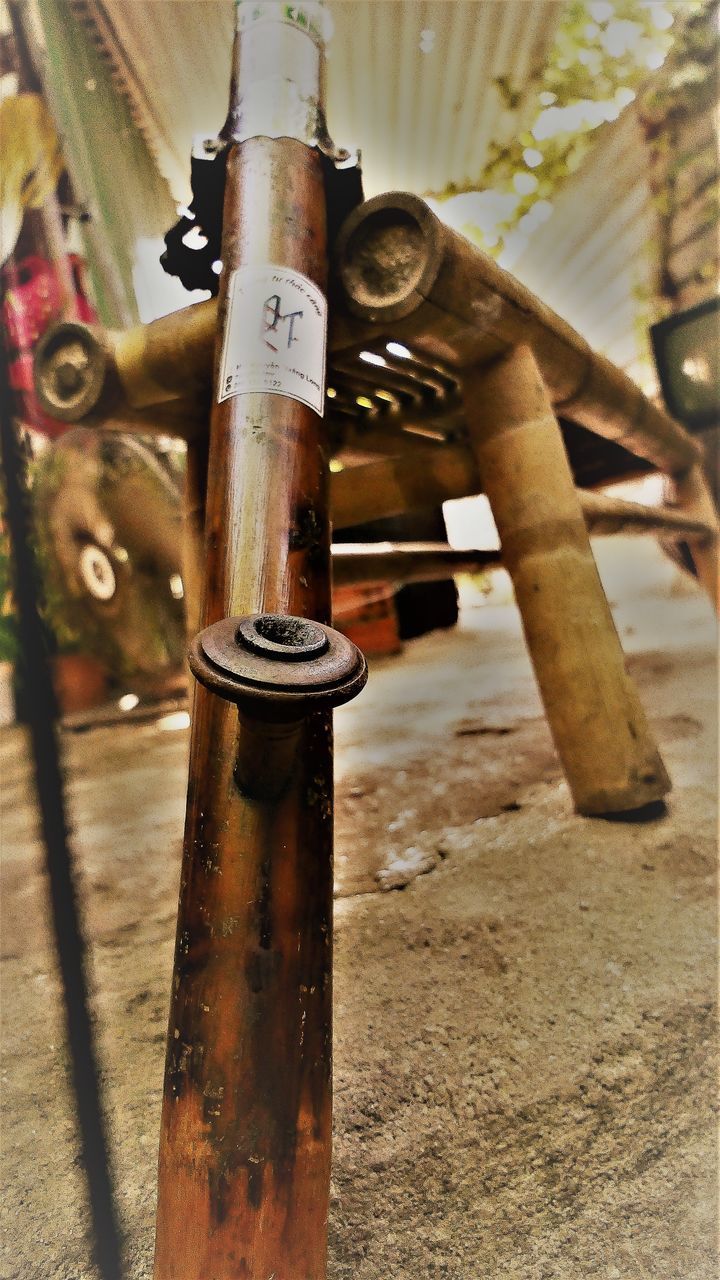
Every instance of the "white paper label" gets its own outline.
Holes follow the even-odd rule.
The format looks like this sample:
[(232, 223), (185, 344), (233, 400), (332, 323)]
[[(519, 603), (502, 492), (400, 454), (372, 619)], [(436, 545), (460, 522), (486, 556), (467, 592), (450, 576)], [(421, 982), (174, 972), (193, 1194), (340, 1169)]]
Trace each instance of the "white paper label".
[(266, 265), (241, 267), (231, 274), (228, 287), (228, 309), (218, 391), (218, 402), (243, 393), (271, 392), (303, 402), (323, 417), (324, 406), (327, 318), (327, 302), (319, 288), (303, 274), (282, 267)]

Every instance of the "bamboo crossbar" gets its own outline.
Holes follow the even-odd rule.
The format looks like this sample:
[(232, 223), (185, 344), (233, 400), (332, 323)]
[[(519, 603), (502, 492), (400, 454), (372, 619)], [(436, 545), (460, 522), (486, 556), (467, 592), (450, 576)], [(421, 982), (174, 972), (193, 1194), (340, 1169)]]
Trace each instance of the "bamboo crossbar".
[(135, 408), (159, 404), (186, 396), (205, 392), (210, 387), (217, 322), (217, 301), (208, 300), (120, 333), (114, 331), (107, 336), (108, 355), (128, 404)]
[[(356, 209), (343, 226), (336, 247), (337, 287), (328, 340), (331, 379), (343, 408), (342, 417), (328, 401), (329, 420), (387, 431), (425, 422), (455, 429), (460, 415), (453, 376), (461, 380), (463, 369), (490, 364), (521, 342), (531, 346), (556, 411), (668, 472), (682, 474), (702, 459), (702, 447), (660, 407), (652, 403), (625, 373), (596, 353), (577, 332), (490, 258), (442, 223), (418, 196), (392, 193), (374, 198)], [(218, 303), (212, 299), (121, 333), (109, 333), (102, 339), (107, 366), (104, 390), (96, 411), (122, 418), (130, 428), (141, 429), (143, 409), (180, 399), (201, 403), (210, 385)], [(390, 337), (408, 343), (414, 357), (406, 362), (386, 358), (386, 367), (373, 367), (357, 358), (363, 343), (384, 351)], [(178, 432), (189, 439), (198, 432), (196, 412), (184, 429), (181, 414), (173, 415)], [(366, 415), (356, 400), (366, 394), (374, 406)], [(378, 390), (391, 398), (385, 405), (377, 397)]]
[(595, 536), (621, 534), (661, 534), (694, 543), (717, 540), (717, 524), (676, 507), (662, 505), (654, 507), (586, 490), (579, 490), (583, 513), (590, 532)]
[[(498, 549), (456, 549), (444, 543), (402, 543), (380, 542), (375, 544), (361, 543), (339, 543), (332, 546), (333, 581), (336, 586), (382, 581), (396, 584), (437, 580), (463, 573), (476, 573), (502, 565), (502, 552)], [(706, 522), (688, 518), (675, 509), (664, 507), (653, 508), (580, 490), (578, 494), (588, 530), (594, 536), (607, 536), (620, 533), (637, 535), (662, 533), (692, 541), (704, 541), (718, 536)]]
[(426, 434), (427, 429), (423, 423), (421, 435), (412, 425), (398, 429), (389, 429), (383, 422), (371, 419), (366, 422), (360, 422), (354, 418), (341, 427), (332, 419), (330, 425), (331, 435), (335, 434), (334, 427), (338, 427), (338, 450), (341, 454), (380, 455), (393, 458), (414, 457), (423, 447), (435, 450), (446, 447), (446, 437), (438, 430), (439, 439), (435, 438), (434, 428), (429, 428), (433, 435)]
[(202, 439), (206, 442), (208, 437), (209, 406), (206, 396), (195, 400), (174, 400), (138, 408), (131, 407), (125, 401), (106, 411), (99, 408), (82, 418), (82, 425), (106, 431), (119, 432), (137, 435), (159, 435), (175, 437), (189, 443)]
[(489, 257), (443, 224), (421, 199), (405, 192), (378, 196), (355, 209), (342, 228), (336, 246), (336, 269), (342, 292), (342, 311), (336, 310), (330, 349), (336, 352), (361, 341), (398, 338), (430, 356), (462, 369), (492, 362), (521, 343), (531, 346), (556, 410), (669, 472), (685, 471), (702, 456), (700, 447), (668, 414), (650, 402), (632, 380), (603, 356), (597, 355), (576, 331)]
[(332, 549), (333, 580), (336, 586), (379, 581), (397, 583), (436, 581), (460, 573), (476, 573), (485, 569), (498, 566), (502, 561), (498, 550), (456, 550), (443, 543), (378, 543), (374, 544), (335, 544)]
[[(478, 468), (471, 450), (464, 445), (449, 445), (442, 448), (418, 450), (410, 457), (385, 459), (348, 468), (331, 476), (331, 509), (334, 528), (344, 529), (376, 520), (440, 505), (444, 501), (477, 495), (483, 491)], [(698, 512), (669, 506), (652, 507), (601, 493), (577, 489), (587, 527), (594, 536), (621, 534), (662, 534), (690, 541), (715, 541), (718, 535), (716, 522), (709, 511)]]
[(481, 487), (476, 465), (468, 448), (463, 446), (438, 447), (419, 447), (408, 456), (388, 458), (345, 469), (331, 476), (331, 509), (334, 528), (347, 528), (373, 520), (438, 506), (445, 500), (480, 493)]

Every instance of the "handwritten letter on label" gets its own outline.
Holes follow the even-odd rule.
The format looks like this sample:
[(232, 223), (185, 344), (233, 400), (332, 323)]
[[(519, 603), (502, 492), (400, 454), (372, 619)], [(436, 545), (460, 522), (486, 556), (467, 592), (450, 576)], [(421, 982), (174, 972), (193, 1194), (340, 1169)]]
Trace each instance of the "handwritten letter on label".
[(253, 392), (271, 392), (301, 401), (323, 416), (324, 404), (327, 317), (327, 301), (319, 289), (309, 278), (286, 268), (266, 265), (241, 267), (231, 274), (228, 287), (228, 308), (218, 390), (219, 403), (238, 394)]

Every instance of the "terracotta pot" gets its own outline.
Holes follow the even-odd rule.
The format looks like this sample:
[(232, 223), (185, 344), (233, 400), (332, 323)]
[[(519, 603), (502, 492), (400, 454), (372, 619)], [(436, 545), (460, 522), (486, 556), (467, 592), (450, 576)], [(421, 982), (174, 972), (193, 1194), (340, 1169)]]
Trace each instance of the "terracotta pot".
[(333, 624), (346, 635), (368, 656), (377, 656), (398, 653), (402, 649), (394, 600), (395, 590), (391, 584), (380, 581), (370, 583), (339, 586), (333, 592)]
[(53, 677), (56, 694), (62, 714), (70, 714), (91, 709), (101, 704), (107, 698), (108, 678), (106, 670), (98, 660), (88, 655), (79, 653), (57, 655), (53, 660)]

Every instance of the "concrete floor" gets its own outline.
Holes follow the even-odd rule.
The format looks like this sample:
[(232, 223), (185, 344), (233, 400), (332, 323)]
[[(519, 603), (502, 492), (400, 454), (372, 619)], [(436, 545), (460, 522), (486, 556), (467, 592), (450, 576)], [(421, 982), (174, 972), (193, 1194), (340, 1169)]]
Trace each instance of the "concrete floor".
[[(336, 1133), (330, 1230), (330, 1280), (591, 1280), (713, 1280), (717, 1273), (713, 999), (716, 986), (716, 636), (708, 604), (646, 541), (598, 548), (623, 643), (675, 785), (667, 817), (641, 826), (582, 819), (573, 814), (540, 707), (513, 606), (501, 581), (489, 606), (464, 608), (458, 630), (413, 641), (401, 658), (373, 663), (368, 690), (337, 715)], [(152, 723), (66, 735), (65, 742), (120, 1208), (125, 1232), (128, 1280), (147, 1280), (151, 1273), (155, 1162), (185, 785), (187, 732)], [(34, 826), (24, 734), (15, 728), (2, 734), (2, 870), (3, 1160), (5, 1177), (0, 1272), (2, 1280), (90, 1280), (86, 1205), (67, 1085), (59, 989), (48, 930), (45, 878)]]

